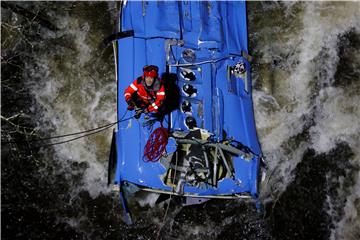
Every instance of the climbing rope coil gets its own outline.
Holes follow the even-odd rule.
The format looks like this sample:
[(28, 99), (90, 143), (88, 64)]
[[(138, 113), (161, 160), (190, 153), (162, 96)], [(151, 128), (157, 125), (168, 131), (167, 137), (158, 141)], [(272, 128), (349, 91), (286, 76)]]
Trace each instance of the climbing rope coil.
[(145, 146), (144, 151), (143, 160), (146, 162), (156, 162), (161, 158), (163, 153), (164, 153), (166, 146), (168, 142), (169, 135), (167, 129), (163, 127), (159, 127), (152, 132)]

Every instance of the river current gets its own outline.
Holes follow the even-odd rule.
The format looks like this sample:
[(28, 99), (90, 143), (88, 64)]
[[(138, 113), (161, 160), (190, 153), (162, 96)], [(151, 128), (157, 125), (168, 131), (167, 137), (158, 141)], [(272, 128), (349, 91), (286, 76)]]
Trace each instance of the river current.
[(156, 194), (137, 196), (137, 202), (131, 204), (135, 214), (136, 223), (130, 227), (125, 225), (120, 204), (107, 185), (107, 162), (111, 137), (110, 130), (69, 143), (46, 147), (38, 146), (60, 141), (28, 143), (23, 141), (39, 136), (46, 137), (85, 130), (116, 121), (116, 87), (112, 49), (99, 46), (102, 40), (114, 31), (118, 4), (113, 2), (1, 2), (1, 230), (2, 239), (156, 239), (298, 239), (355, 240), (360, 238), (360, 2), (247, 2), (249, 46), (252, 57), (253, 97), (257, 131), (268, 168), (266, 179), (261, 189), (262, 212), (258, 212), (253, 204), (240, 201), (211, 201), (199, 206), (181, 207), (173, 201), (164, 221), (166, 204), (155, 205)]

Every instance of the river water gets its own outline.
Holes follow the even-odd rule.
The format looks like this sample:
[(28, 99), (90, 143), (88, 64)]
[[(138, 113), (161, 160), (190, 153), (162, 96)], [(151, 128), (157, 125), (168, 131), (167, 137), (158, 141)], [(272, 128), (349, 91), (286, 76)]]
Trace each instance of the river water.
[[(116, 88), (112, 48), (100, 48), (100, 42), (114, 31), (117, 4), (113, 2), (1, 2), (1, 81), (2, 167), (1, 171), (2, 201), (2, 239), (156, 239), (276, 239), (360, 239), (360, 43), (360, 2), (248, 2), (249, 53), (253, 56), (252, 69), (254, 90), (253, 95), (257, 130), (268, 167), (268, 173), (260, 195), (264, 208), (259, 214), (253, 204), (239, 201), (211, 201), (199, 206), (181, 207), (173, 201), (164, 221), (165, 205), (154, 205), (156, 195), (138, 196), (138, 203), (132, 203), (137, 223), (130, 227), (125, 225), (120, 204), (107, 186), (107, 161), (111, 135), (108, 131), (69, 143), (47, 147), (38, 147), (51, 142), (33, 143), (18, 142), (37, 136), (51, 136), (85, 130), (116, 121)], [(19, 143), (3, 144), (15, 140)]]

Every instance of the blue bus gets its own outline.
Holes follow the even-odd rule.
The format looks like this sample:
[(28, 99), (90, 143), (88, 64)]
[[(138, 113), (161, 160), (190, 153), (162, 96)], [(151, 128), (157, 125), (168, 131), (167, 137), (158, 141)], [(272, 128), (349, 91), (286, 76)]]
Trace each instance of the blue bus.
[[(200, 203), (207, 199), (235, 199), (244, 198), (257, 200), (259, 191), (260, 169), (262, 161), (262, 154), (255, 127), (252, 99), (252, 89), (248, 48), (247, 18), (245, 1), (129, 1), (121, 3), (113, 45), (115, 58), (117, 89), (117, 116), (119, 121), (113, 135), (109, 164), (109, 183), (119, 190), (121, 200), (126, 211), (125, 188), (131, 185), (139, 190), (184, 197), (188, 203)], [(123, 92), (132, 81), (142, 74), (142, 70), (144, 65), (157, 65), (166, 89), (166, 99), (164, 103), (170, 106), (162, 119), (153, 121), (149, 125), (149, 116), (143, 113), (138, 119), (132, 118), (133, 112), (127, 111), (127, 104), (124, 99)], [(144, 157), (146, 147), (161, 140), (163, 145), (157, 161), (146, 161)], [(163, 135), (154, 136), (155, 129), (163, 129)]]

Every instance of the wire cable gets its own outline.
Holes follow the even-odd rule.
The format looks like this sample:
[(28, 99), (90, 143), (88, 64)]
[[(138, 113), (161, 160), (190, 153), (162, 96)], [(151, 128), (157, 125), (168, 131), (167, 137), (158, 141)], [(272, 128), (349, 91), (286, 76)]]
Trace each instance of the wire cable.
[(110, 126), (112, 126), (119, 122), (114, 122), (96, 128), (85, 130), (84, 131), (67, 134), (55, 136), (42, 138), (38, 138), (30, 140), (14, 141), (6, 141), (2, 142), (2, 144), (17, 143), (30, 142), (34, 142), (47, 140), (60, 138), (77, 135), (85, 133), (94, 131), (99, 129), (106, 128)]
[[(170, 194), (169, 201), (169, 202), (165, 211), (163, 218), (162, 223), (159, 229), (158, 230), (156, 240), (158, 240), (160, 236), (161, 231), (163, 228), (165, 224), (165, 223), (168, 213), (169, 208), (171, 203), (172, 197), (173, 194)], [(172, 181), (172, 193), (174, 193), (174, 188), (176, 173), (178, 165), (178, 151), (176, 151), (175, 154), (176, 160), (173, 178)]]
[(74, 138), (64, 141), (62, 141), (54, 143), (42, 145), (34, 146), (34, 148), (42, 147), (46, 147), (62, 144), (77, 140), (78, 139), (85, 137), (90, 136), (103, 131), (108, 129), (115, 125), (117, 123), (113, 123), (113, 124), (107, 127), (97, 131), (87, 134)]
[(135, 117), (133, 116), (130, 117), (122, 120), (120, 120), (107, 127), (91, 133), (87, 134), (74, 138), (64, 141), (49, 144), (34, 146), (34, 148), (45, 147), (47, 147), (62, 144), (74, 141), (81, 138), (93, 135), (97, 133), (101, 132), (110, 128), (116, 124), (120, 122), (126, 121), (131, 119)]
[(34, 146), (34, 148), (47, 147), (66, 143), (71, 142), (84, 137), (90, 136), (95, 134), (106, 130), (112, 127), (118, 123), (126, 121), (131, 119), (135, 117), (136, 116), (132, 116), (124, 119), (125, 115), (126, 116), (127, 110), (120, 120), (97, 128), (87, 130), (80, 132), (62, 135), (51, 137), (26, 141), (22, 141), (4, 142), (5, 143), (14, 143), (25, 142), (29, 143), (34, 142), (46, 140), (58, 138), (71, 136), (80, 134), (90, 132), (90, 133), (82, 135), (81, 136), (70, 139), (63, 141), (47, 144)]
[(97, 133), (101, 132), (110, 128), (116, 124), (120, 122), (126, 121), (131, 119), (135, 117), (133, 116), (130, 117), (125, 119), (123, 119), (118, 121), (107, 127), (91, 133), (87, 134), (74, 138), (64, 141), (49, 144), (34, 146), (34, 148), (43, 147), (47, 147), (62, 144), (74, 141), (81, 138), (93, 135)]
[(128, 111), (127, 109), (124, 114), (121, 118), (121, 119), (115, 122), (111, 123), (95, 128), (82, 131), (78, 132), (61, 135), (54, 136), (42, 138), (33, 139), (31, 140), (13, 141), (4, 141), (0, 142), (3, 144), (16, 143), (23, 143), (27, 142), (27, 143), (31, 142), (35, 142), (47, 140), (60, 138), (72, 136), (81, 134), (89, 132), (93, 132), (93, 131), (101, 129), (105, 130), (110, 127), (116, 124), (121, 122), (123, 120), (130, 120), (128, 119), (123, 119)]

